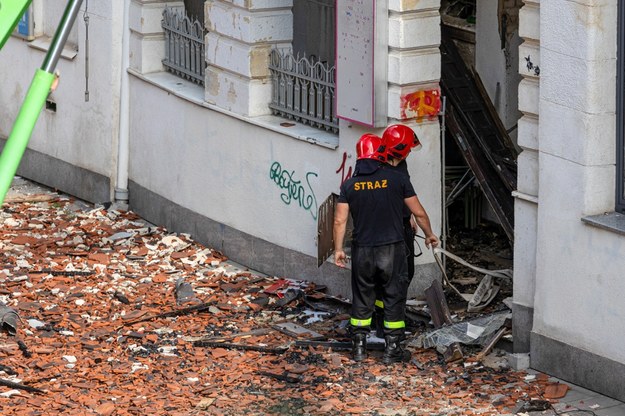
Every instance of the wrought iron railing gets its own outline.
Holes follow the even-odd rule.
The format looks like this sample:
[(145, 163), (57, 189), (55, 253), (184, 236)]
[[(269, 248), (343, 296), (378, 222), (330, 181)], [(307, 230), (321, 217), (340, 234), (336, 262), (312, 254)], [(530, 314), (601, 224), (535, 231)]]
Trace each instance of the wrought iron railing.
[(187, 17), (182, 9), (164, 8), (161, 24), (164, 30), (165, 38), (165, 57), (162, 62), (168, 71), (182, 78), (187, 79), (200, 85), (204, 85), (205, 64), (205, 52), (204, 37), (206, 33), (203, 23), (198, 20), (193, 21)]
[(338, 133), (338, 120), (335, 114), (334, 97), (336, 88), (335, 75), (335, 67), (304, 57), (294, 56), (290, 50), (272, 49), (269, 68), (272, 76), (272, 101), (270, 105), (273, 114), (331, 132)]

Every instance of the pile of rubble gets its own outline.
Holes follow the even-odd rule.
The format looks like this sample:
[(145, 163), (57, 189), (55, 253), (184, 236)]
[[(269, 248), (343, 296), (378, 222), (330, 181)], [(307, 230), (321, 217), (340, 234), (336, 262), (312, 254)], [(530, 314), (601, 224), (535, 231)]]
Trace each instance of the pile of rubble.
[[(349, 360), (349, 339), (346, 332), (350, 301), (328, 295), (322, 286), (286, 277), (265, 276), (233, 265), (220, 253), (194, 242), (189, 235), (175, 235), (146, 223), (131, 212), (89, 206), (51, 192), (6, 201), (0, 214), (0, 405), (3, 415), (122, 415), (255, 414), (309, 415), (361, 414), (378, 415), (501, 415), (529, 399), (541, 398), (548, 383), (547, 377), (531, 377), (502, 366), (486, 366), (484, 358), (494, 353), (480, 345), (477, 358), (465, 352), (463, 359), (450, 359), (433, 348), (411, 347), (413, 357), (410, 363), (385, 366), (380, 363), (382, 343), (370, 340), (371, 356), (360, 364)], [(432, 322), (428, 318), (414, 329), (432, 330)]]

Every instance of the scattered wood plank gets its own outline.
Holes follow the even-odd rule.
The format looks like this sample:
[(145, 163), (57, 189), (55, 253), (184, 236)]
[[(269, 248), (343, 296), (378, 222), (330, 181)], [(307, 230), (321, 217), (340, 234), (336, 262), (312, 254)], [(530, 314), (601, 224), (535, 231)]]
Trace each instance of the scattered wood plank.
[(199, 347), (220, 348), (253, 351), (279, 355), (285, 353), (289, 348), (289, 346), (283, 346), (275, 347), (255, 345), (244, 344), (238, 343), (222, 342), (210, 341), (195, 341), (192, 346)]
[(505, 325), (496, 332), (480, 352), (475, 356), (475, 361), (479, 361), (483, 360), (486, 355), (489, 354), (499, 340), (501, 339), (508, 329)]
[(258, 371), (257, 374), (274, 378), (278, 380), (283, 381), (289, 383), (298, 383), (302, 380), (298, 377), (289, 376), (288, 373), (284, 374), (279, 374), (268, 372), (262, 371)]
[[(300, 347), (319, 347), (330, 348), (337, 351), (342, 350), (344, 351), (351, 350), (352, 346), (351, 342), (333, 341), (302, 340), (298, 340), (295, 342), (295, 346)], [(367, 350), (383, 351), (385, 347), (384, 343), (373, 343), (367, 342)]]
[(250, 331), (236, 333), (225, 336), (199, 337), (184, 337), (184, 340), (188, 342), (224, 342), (229, 341), (236, 338), (248, 338), (254, 336), (258, 336), (265, 335), (272, 332), (274, 330), (271, 328), (261, 328)]
[(208, 310), (212, 306), (214, 306), (217, 302), (209, 302), (182, 308), (184, 309), (175, 310), (147, 316), (134, 320), (126, 322), (121, 327), (132, 325), (137, 323), (149, 321), (154, 319), (158, 319), (172, 317), (183, 316), (195, 312), (202, 312)]
[(13, 203), (36, 202), (46, 202), (56, 200), (58, 199), (58, 195), (46, 194), (34, 194), (30, 195), (26, 194), (19, 194), (17, 195), (9, 195), (5, 197), (4, 202), (7, 203)]
[[(442, 284), (438, 279), (435, 279), (430, 287), (425, 290), (426, 299), (431, 312), (431, 317), (435, 327), (439, 328), (447, 324), (452, 324), (451, 315), (448, 307), (443, 289)], [(443, 354), (446, 362), (454, 362), (463, 359), (463, 353), (458, 342), (456, 342), (446, 347), (446, 348)]]
[(37, 388), (18, 383), (9, 380), (1, 379), (0, 380), (0, 385), (3, 386), (11, 388), (16, 389), (27, 391), (33, 393), (45, 393), (45, 391)]
[(306, 339), (317, 340), (325, 337), (321, 334), (291, 322), (284, 322), (273, 325), (273, 327), (277, 330), (291, 337), (296, 338), (308, 338)]

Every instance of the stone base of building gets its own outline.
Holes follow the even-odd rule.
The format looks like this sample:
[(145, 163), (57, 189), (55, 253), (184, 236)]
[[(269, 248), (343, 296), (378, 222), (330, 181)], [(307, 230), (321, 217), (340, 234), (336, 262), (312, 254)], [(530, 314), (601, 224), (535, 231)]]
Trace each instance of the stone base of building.
[(534, 369), (621, 401), (625, 401), (625, 364), (608, 359), (536, 333), (532, 331), (531, 336), (530, 367)]
[[(30, 149), (26, 149), (16, 174), (38, 183), (54, 189), (59, 189), (68, 194), (93, 203), (111, 202), (111, 186), (109, 177), (76, 166), (64, 161)], [(4, 147), (6, 140), (0, 138), (0, 150)]]
[(528, 353), (530, 350), (530, 334), (532, 329), (534, 309), (517, 303), (513, 303), (512, 308), (513, 313), (512, 328), (512, 333), (514, 342), (513, 351), (515, 353)]
[[(275, 244), (243, 232), (197, 213), (179, 205), (131, 181), (129, 185), (129, 204), (131, 209), (147, 221), (164, 226), (172, 232), (190, 234), (195, 241), (220, 251), (234, 261), (262, 273), (269, 275), (309, 281), (326, 286), (331, 294), (351, 298), (351, 279), (349, 270), (342, 269), (329, 262), (325, 262), (321, 267), (317, 267), (317, 258)], [(423, 297), (422, 291), (428, 287), (433, 279), (441, 275), (435, 263), (415, 267), (415, 276), (409, 290), (409, 297)]]

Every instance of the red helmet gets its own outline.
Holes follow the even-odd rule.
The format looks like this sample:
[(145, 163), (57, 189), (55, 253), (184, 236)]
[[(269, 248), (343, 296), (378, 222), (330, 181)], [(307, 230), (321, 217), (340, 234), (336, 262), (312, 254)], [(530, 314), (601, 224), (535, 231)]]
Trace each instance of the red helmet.
[(399, 124), (395, 124), (386, 128), (383, 134), (383, 142), (387, 151), (387, 155), (400, 160), (405, 158), (413, 148), (420, 148), (421, 146), (416, 134), (412, 129), (404, 125)]
[(365, 133), (359, 140), (356, 145), (357, 159), (373, 159), (385, 162), (386, 158), (385, 148), (382, 142), (384, 141), (380, 137), (370, 133)]

